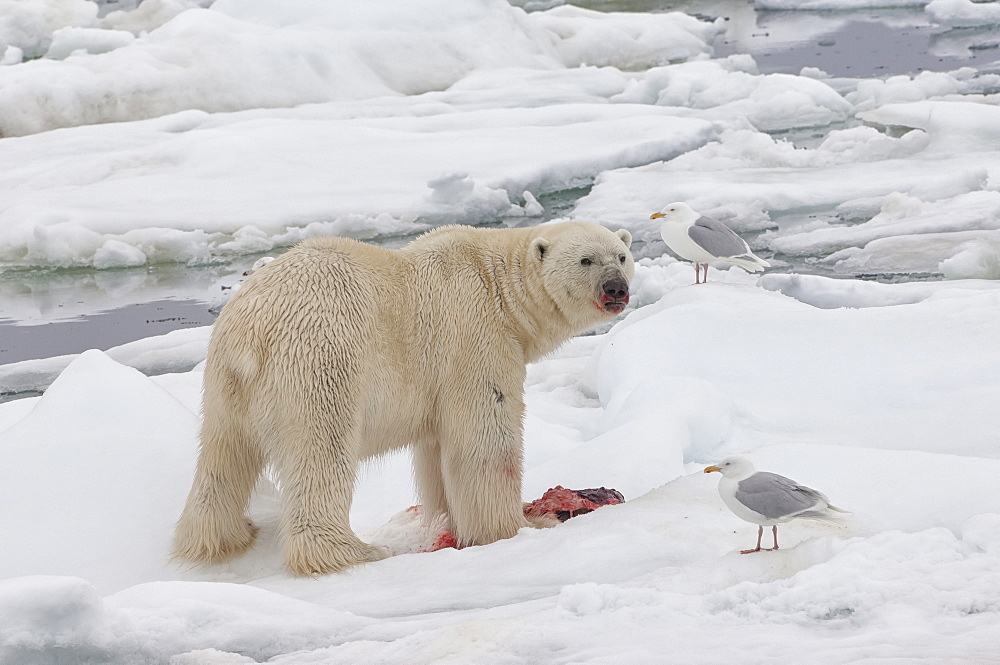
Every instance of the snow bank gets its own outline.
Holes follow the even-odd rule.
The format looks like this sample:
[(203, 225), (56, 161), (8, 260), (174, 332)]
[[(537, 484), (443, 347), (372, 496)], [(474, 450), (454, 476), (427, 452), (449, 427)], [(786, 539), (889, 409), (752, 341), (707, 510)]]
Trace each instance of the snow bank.
[[(582, 64), (642, 66), (704, 54), (719, 27), (677, 13), (652, 17), (645, 14), (602, 14), (567, 8), (529, 15), (501, 0), (421, 0), (414, 2), (390, 0), (368, 3), (299, 1), (276, 4), (259, 0), (217, 1), (208, 9), (187, 9), (134, 42), (104, 54), (69, 58), (62, 62), (34, 61), (0, 70), (0, 136), (18, 136), (59, 127), (148, 118), (194, 108), (212, 112), (259, 108), (289, 107), (312, 102), (413, 94), (446, 88), (474, 71), (511, 66), (551, 69)], [(104, 25), (121, 30), (145, 27), (178, 9), (174, 4), (154, 14), (143, 5), (126, 15), (109, 14)], [(147, 13), (137, 24), (129, 21), (130, 15)], [(91, 45), (98, 39), (92, 31), (87, 36)]]
[(611, 101), (663, 105), (683, 109), (680, 113), (734, 123), (734, 119), (743, 118), (759, 130), (768, 131), (788, 129), (795, 127), (824, 126), (847, 118), (851, 109), (850, 104), (823, 82), (813, 79), (782, 74), (757, 75), (755, 62), (749, 55), (735, 55), (721, 60), (699, 61), (651, 69), (639, 76), (619, 95), (613, 97)]
[[(876, 240), (896, 237), (929, 234), (947, 234), (959, 240), (968, 236), (967, 231), (983, 231), (984, 238), (996, 235), (990, 232), (1000, 228), (1000, 191), (976, 191), (929, 203), (905, 194), (891, 194), (883, 198), (880, 212), (866, 222), (846, 228), (824, 228), (793, 234), (780, 238), (775, 238), (768, 244), (772, 249), (789, 254), (830, 254), (847, 247), (864, 247)], [(935, 264), (924, 272), (935, 272)], [(840, 260), (830, 256), (829, 261)]]
[(980, 280), (962, 280), (935, 282), (913, 282), (889, 284), (849, 279), (836, 279), (815, 275), (770, 273), (761, 277), (758, 284), (765, 289), (776, 291), (812, 306), (826, 309), (846, 307), (856, 308), (879, 307), (917, 303), (935, 297), (947, 297), (952, 290), (987, 290), (1000, 289), (1000, 281)]
[(978, 102), (986, 100), (976, 96), (988, 90), (994, 90), (1000, 83), (1000, 76), (993, 74), (981, 74), (972, 68), (963, 68), (952, 72), (941, 72), (925, 71), (913, 76), (899, 75), (881, 79), (866, 79), (857, 81), (853, 90), (846, 94), (845, 98), (854, 105), (857, 112), (867, 111), (887, 104), (915, 102), (930, 99), (946, 99), (950, 96), (968, 95), (965, 100)]
[(528, 15), (530, 19), (556, 35), (555, 47), (563, 64), (569, 68), (583, 65), (610, 66), (625, 70), (637, 70), (688, 59), (712, 51), (708, 45), (724, 28), (722, 18), (711, 24), (680, 12), (641, 14), (641, 21), (633, 13), (606, 13), (566, 5)]
[(837, 273), (931, 273), (957, 278), (995, 278), (1000, 201), (997, 197), (1000, 152), (994, 128), (1000, 120), (996, 106), (968, 101), (921, 101), (908, 104), (889, 104), (858, 114), (865, 121), (894, 133), (863, 127), (831, 131), (816, 148), (799, 148), (789, 142), (748, 130), (725, 131), (716, 141), (665, 163), (602, 173), (590, 194), (578, 203), (573, 214), (626, 225), (637, 238), (659, 248), (658, 225), (647, 217), (671, 200), (685, 200), (698, 211), (722, 219), (738, 230), (770, 229), (751, 244), (787, 256), (814, 257)]
[(518, 204), (526, 190), (541, 193), (584, 184), (604, 169), (668, 158), (704, 143), (715, 135), (708, 121), (675, 117), (668, 109), (645, 105), (567, 104), (538, 108), (463, 111), (451, 106), (422, 107), (410, 101), (382, 117), (346, 117), (341, 107), (304, 108), (275, 117), (260, 111), (218, 118), (194, 111), (144, 122), (79, 128), (10, 140), (0, 160), (0, 189), (7, 193), (0, 204), (0, 262), (18, 266), (90, 266), (106, 268), (157, 262), (209, 263), (214, 257), (263, 252), (316, 235), (344, 235), (363, 238), (419, 232), (432, 224), (491, 221), (507, 214), (527, 214)]
[[(281, 664), (381, 662), (432, 663), (446, 657), (466, 661), (606, 663), (628, 653), (630, 662), (655, 662), (667, 651), (691, 662), (856, 662), (874, 652), (907, 661), (923, 658), (976, 662), (995, 648), (1000, 576), (1000, 504), (991, 481), (1000, 471), (995, 449), (1000, 353), (995, 341), (1000, 291), (979, 283), (885, 285), (802, 277), (799, 292), (845, 305), (826, 310), (738, 281), (683, 287), (680, 262), (641, 260), (637, 288), (662, 297), (632, 313), (606, 335), (577, 338), (528, 370), (525, 499), (559, 482), (616, 486), (628, 500), (547, 530), (530, 530), (489, 546), (418, 554), (425, 531), (405, 508), (413, 501), (406, 458), (388, 460), (365, 471), (352, 520), (366, 536), (398, 553), (384, 561), (316, 579), (292, 579), (283, 572), (275, 536), (277, 502), (264, 484), (250, 509), (262, 527), (261, 540), (251, 552), (228, 565), (183, 570), (164, 565), (166, 541), (189, 482), (196, 450), (193, 412), (181, 405), (198, 403), (198, 371), (147, 379), (94, 351), (80, 357), (0, 442), (3, 469), (19, 469), (1, 485), (0, 517), (9, 546), (0, 555), (0, 659), (15, 662), (59, 654), (116, 664), (269, 662)], [(717, 494), (717, 478), (700, 470), (731, 451), (749, 451), (756, 464), (820, 489), (854, 513), (843, 526), (801, 522), (780, 527), (781, 551), (744, 558), (737, 551), (752, 544), (757, 529), (730, 514)], [(19, 405), (0, 404), (0, 423)]]
[(754, 6), (761, 10), (800, 10), (805, 11), (828, 10), (837, 10), (842, 11), (875, 8), (906, 7), (923, 6), (927, 4), (928, 0), (754, 0)]
[[(172, 525), (183, 503), (193, 468), (198, 417), (136, 370), (121, 366), (97, 351), (88, 351), (69, 365), (24, 418), (5, 431), (0, 449), (0, 468), (8, 470), (0, 488), (0, 505), (33, 507), (28, 511), (5, 512), (3, 520), (7, 547), (0, 549), (0, 569), (6, 577), (31, 574), (82, 575), (105, 590), (118, 589), (168, 574), (167, 556)], [(80, 422), (88, 422), (82, 433)]]
[[(71, 577), (35, 576), (0, 581), (0, 618), (10, 618), (0, 624), (0, 656), (7, 662), (35, 662), (49, 654), (61, 652), (104, 663), (163, 663), (171, 654), (198, 650), (199, 645), (212, 644), (221, 649), (237, 649), (261, 660), (304, 646), (334, 643), (353, 637), (369, 620), (244, 585), (195, 583), (143, 584), (102, 600), (96, 589), (84, 579)], [(259, 662), (253, 658), (225, 658), (226, 652), (213, 649), (175, 661), (188, 664)]]
[(44, 56), (50, 59), (61, 60), (78, 53), (101, 54), (125, 46), (133, 42), (135, 38), (132, 33), (126, 31), (76, 27), (59, 28), (53, 34), (51, 43)]
[(969, 0), (932, 0), (925, 6), (925, 11), (928, 17), (932, 22), (957, 28), (968, 27), (993, 26), (1000, 25), (1000, 2), (982, 2), (976, 3)]
[(742, 116), (766, 128), (798, 127), (844, 119), (850, 105), (824, 83), (801, 77), (753, 74), (753, 60), (735, 56), (721, 61), (684, 63), (628, 75), (616, 69), (528, 70), (521, 68), (479, 70), (445, 92), (356, 104), (348, 103), (223, 115), (191, 111), (148, 121), (78, 128), (9, 140), (0, 168), (0, 262), (15, 266), (89, 266), (111, 268), (167, 262), (206, 263), (218, 257), (269, 251), (314, 235), (333, 234), (363, 238), (414, 233), (440, 223), (481, 222), (527, 214), (535, 195), (587, 184), (604, 170), (670, 159), (717, 136), (716, 126), (745, 126)]
[(97, 3), (84, 0), (0, 0), (0, 55), (4, 55), (8, 48), (16, 48), (27, 58), (36, 58), (42, 55), (48, 50), (54, 32), (65, 27), (87, 27), (95, 24), (98, 11)]
[(132, 5), (108, 12), (98, 23), (99, 27), (108, 30), (128, 31), (137, 36), (160, 27), (186, 10), (210, 7), (214, 0), (141, 0), (141, 4), (136, 0)]
[[(991, 431), (1000, 426), (1000, 414), (985, 406), (1000, 393), (1000, 382), (987, 376), (1000, 362), (1000, 349), (987, 331), (1000, 303), (1000, 291), (954, 290), (948, 296), (893, 308), (817, 309), (778, 294), (710, 282), (706, 288), (694, 287), (674, 290), (655, 304), (641, 309), (613, 329), (597, 356), (598, 389), (607, 420), (621, 407), (622, 413), (613, 424), (624, 429), (612, 438), (622, 446), (641, 439), (634, 431), (655, 432), (674, 449), (673, 458), (705, 460), (714, 451), (743, 450), (781, 441), (763, 434), (806, 432), (816, 443), (940, 452), (995, 457)], [(788, 405), (787, 388), (799, 382), (809, 376), (807, 403)], [(656, 395), (671, 411), (641, 408), (638, 395)], [(953, 386), (969, 385), (972, 393), (959, 389), (944, 395), (933, 386), (946, 374)], [(916, 323), (927, 315), (938, 323), (929, 330)], [(949, 339), (963, 339), (961, 346), (948, 343)], [(932, 393), (934, 409), (926, 408)], [(643, 354), (632, 351), (642, 343)]]

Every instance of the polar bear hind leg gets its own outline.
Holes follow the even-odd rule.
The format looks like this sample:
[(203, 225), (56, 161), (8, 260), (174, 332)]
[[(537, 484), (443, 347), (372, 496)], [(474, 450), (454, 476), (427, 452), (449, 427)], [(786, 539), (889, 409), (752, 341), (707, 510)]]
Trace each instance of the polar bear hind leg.
[(250, 496), (264, 467), (265, 459), (260, 447), (247, 433), (242, 419), (231, 410), (228, 400), (206, 398), (200, 450), (194, 482), (182, 514), (176, 526), (173, 553), (173, 557), (196, 563), (219, 563), (236, 557), (252, 547), (259, 528), (245, 515)]
[[(303, 412), (312, 414), (309, 421), (296, 421), (294, 406), (284, 410), (286, 416), (276, 435), (281, 441), (281, 451), (275, 460), (282, 491), (282, 537), (287, 565), (295, 575), (323, 574), (338, 571), (355, 564), (380, 560), (387, 557), (387, 551), (361, 541), (351, 529), (349, 517), (358, 466), (357, 452), (360, 448), (359, 434), (351, 427), (350, 404), (342, 395), (324, 397), (317, 391), (305, 398), (313, 402)], [(317, 420), (317, 414), (325, 415)]]

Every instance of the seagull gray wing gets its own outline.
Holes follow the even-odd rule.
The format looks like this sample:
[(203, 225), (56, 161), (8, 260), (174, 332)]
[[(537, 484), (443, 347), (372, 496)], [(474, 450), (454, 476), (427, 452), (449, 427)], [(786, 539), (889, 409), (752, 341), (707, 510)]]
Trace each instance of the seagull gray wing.
[(746, 242), (724, 224), (712, 218), (705, 216), (700, 216), (688, 230), (689, 238), (709, 253), (720, 258), (740, 256), (749, 253), (749, 247)]
[(810, 488), (798, 485), (792, 480), (777, 474), (766, 472), (759, 472), (738, 483), (735, 498), (750, 509), (770, 519), (778, 519), (803, 513), (812, 509), (820, 502), (825, 502), (826, 498), (820, 493)]

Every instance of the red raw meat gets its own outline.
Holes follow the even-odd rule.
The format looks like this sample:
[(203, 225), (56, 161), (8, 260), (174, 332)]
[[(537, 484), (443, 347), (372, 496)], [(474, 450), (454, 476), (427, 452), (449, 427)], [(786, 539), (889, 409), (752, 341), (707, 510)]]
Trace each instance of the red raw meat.
[[(613, 505), (625, 502), (623, 495), (616, 490), (602, 487), (582, 490), (572, 490), (557, 486), (546, 491), (541, 498), (524, 505), (524, 515), (534, 517), (546, 515), (552, 516), (564, 522), (573, 517), (590, 512), (604, 505)], [(425, 551), (430, 552), (448, 548), (456, 548), (457, 544), (455, 537), (449, 530), (439, 535), (432, 546)], [(407, 510), (420, 510), (417, 505)]]
[(564, 522), (573, 517), (590, 512), (604, 505), (614, 505), (624, 502), (624, 497), (615, 489), (599, 488), (580, 490), (572, 490), (557, 486), (546, 491), (541, 498), (536, 500), (525, 506), (525, 515), (532, 516), (552, 515)]

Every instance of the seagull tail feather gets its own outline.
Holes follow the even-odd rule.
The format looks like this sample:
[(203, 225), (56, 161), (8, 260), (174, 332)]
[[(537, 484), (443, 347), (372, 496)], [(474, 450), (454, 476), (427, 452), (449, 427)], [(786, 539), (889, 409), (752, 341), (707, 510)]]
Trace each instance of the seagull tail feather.
[(838, 523), (845, 518), (845, 515), (849, 515), (850, 511), (845, 510), (835, 506), (829, 505), (824, 509), (816, 510), (809, 510), (796, 514), (794, 518), (802, 518), (834, 523)]
[(731, 257), (727, 257), (725, 260), (733, 263), (751, 272), (757, 272), (761, 271), (766, 267), (770, 267), (770, 263), (751, 253), (748, 253), (743, 255)]

